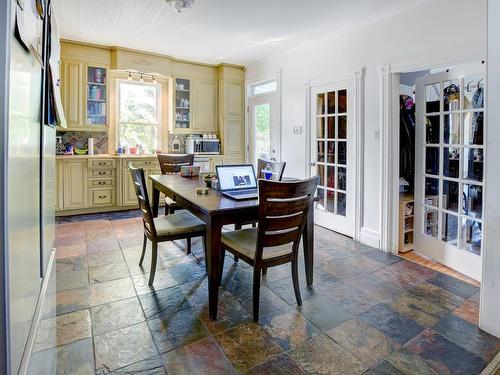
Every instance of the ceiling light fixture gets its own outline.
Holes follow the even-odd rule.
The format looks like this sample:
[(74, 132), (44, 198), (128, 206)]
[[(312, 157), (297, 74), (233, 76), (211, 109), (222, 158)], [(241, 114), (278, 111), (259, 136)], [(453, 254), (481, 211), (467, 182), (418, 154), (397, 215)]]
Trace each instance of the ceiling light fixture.
[(194, 5), (195, 0), (165, 0), (168, 5), (177, 13), (181, 13), (183, 11), (190, 8)]

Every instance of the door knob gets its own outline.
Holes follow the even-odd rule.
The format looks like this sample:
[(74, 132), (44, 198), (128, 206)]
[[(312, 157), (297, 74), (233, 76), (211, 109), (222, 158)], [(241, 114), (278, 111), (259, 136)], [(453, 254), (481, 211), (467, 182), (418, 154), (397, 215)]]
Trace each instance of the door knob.
[(314, 167), (312, 166), (316, 166), (316, 163), (315, 162), (311, 162), (310, 161), (309, 166)]

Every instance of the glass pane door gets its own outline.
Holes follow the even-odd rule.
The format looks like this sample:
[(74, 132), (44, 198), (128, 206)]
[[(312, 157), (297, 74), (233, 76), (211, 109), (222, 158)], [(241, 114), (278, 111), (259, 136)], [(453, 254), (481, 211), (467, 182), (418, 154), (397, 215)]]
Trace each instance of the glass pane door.
[(311, 174), (321, 176), (317, 192), (318, 200), (315, 204), (315, 221), (320, 225), (351, 237), (354, 237), (354, 198), (355, 174), (352, 166), (355, 156), (354, 148), (355, 130), (353, 101), (351, 97), (353, 90), (353, 81), (348, 80), (320, 86), (311, 90)]
[(175, 81), (175, 129), (189, 129), (191, 121), (191, 111), (190, 80), (186, 79), (181, 79), (177, 78)]
[[(481, 253), (483, 220), (482, 216), (484, 152), (483, 126), (484, 110), (484, 80), (481, 74), (463, 74), (444, 73), (424, 78), (422, 83), (417, 86), (417, 109), (417, 152), (421, 146), (421, 159), (417, 158), (417, 200), (420, 204), (421, 217), (417, 219), (421, 225), (420, 232), (424, 237), (416, 247), (416, 251), (422, 252), (445, 264), (476, 279), (480, 269), (479, 257)], [(470, 261), (471, 255), (478, 259)], [(418, 138), (422, 140), (419, 146)]]
[(88, 125), (107, 125), (107, 89), (106, 82), (107, 76), (105, 68), (95, 67), (88, 66), (87, 71), (87, 111), (86, 116)]
[(256, 104), (254, 110), (255, 116), (254, 120), (255, 126), (255, 159), (261, 158), (262, 159), (270, 160), (271, 156), (271, 103), (264, 103), (262, 104)]
[(323, 92), (316, 94), (316, 125), (317, 129), (316, 134), (317, 150), (316, 161), (316, 172), (321, 178), (318, 190), (318, 195), (320, 199), (317, 204), (317, 208), (337, 215), (346, 216), (347, 188), (347, 152), (348, 148), (347, 141), (348, 128), (347, 101), (347, 90), (344, 89), (336, 91)]

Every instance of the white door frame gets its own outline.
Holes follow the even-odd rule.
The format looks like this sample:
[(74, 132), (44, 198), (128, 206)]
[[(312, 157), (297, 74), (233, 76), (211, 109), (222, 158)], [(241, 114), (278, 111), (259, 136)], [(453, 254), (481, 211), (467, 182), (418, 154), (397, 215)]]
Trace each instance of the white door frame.
[(399, 103), (399, 74), (406, 72), (426, 70), (469, 63), (477, 60), (477, 56), (473, 58), (464, 58), (464, 56), (450, 56), (438, 58), (434, 57), (406, 63), (384, 65), (381, 69), (381, 121), (382, 127), (381, 138), (381, 165), (382, 179), (381, 192), (380, 241), (380, 247), (384, 252), (398, 253), (399, 213), (399, 140), (400, 136)]
[[(245, 159), (246, 163), (252, 163), (252, 157), (250, 154), (250, 142), (251, 142), (249, 130), (250, 126), (249, 105), (249, 99), (250, 101), (252, 87), (257, 84), (269, 81), (276, 80), (277, 84), (277, 88), (274, 94), (277, 95), (277, 107), (278, 111), (277, 115), (278, 119), (278, 128), (277, 130), (279, 147), (277, 153), (279, 160), (282, 160), (282, 71), (281, 68), (278, 72), (262, 75), (246, 80), (245, 85), (245, 134), (246, 138), (245, 151)], [(270, 94), (261, 94), (265, 96)]]
[(305, 88), (306, 114), (306, 124), (305, 129), (306, 135), (305, 176), (311, 176), (311, 127), (316, 125), (311, 123), (311, 90), (313, 87), (336, 83), (348, 80), (353, 80), (353, 90), (352, 95), (354, 107), (353, 116), (350, 123), (353, 123), (352, 131), (354, 151), (353, 153), (354, 157), (353, 168), (355, 172), (354, 179), (354, 240), (359, 240), (361, 232), (363, 207), (363, 194), (364, 190), (363, 177), (363, 153), (364, 149), (362, 143), (364, 138), (363, 134), (364, 92), (364, 85), (365, 67), (353, 71), (316, 80), (306, 81)]

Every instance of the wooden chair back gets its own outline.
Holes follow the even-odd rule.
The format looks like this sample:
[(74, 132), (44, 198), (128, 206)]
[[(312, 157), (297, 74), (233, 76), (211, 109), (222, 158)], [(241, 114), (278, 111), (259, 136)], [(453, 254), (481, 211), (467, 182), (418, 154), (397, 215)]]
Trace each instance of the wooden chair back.
[(142, 168), (135, 168), (129, 163), (129, 168), (138, 200), (139, 205), (145, 230), (153, 237), (157, 237), (156, 229), (154, 223), (154, 219), (148, 196), (144, 172)]
[(194, 154), (159, 154), (157, 155), (162, 174), (175, 174), (180, 172), (182, 166), (192, 166), (194, 161)]
[(286, 162), (269, 161), (264, 159), (259, 158), (257, 161), (257, 176), (255, 176), (259, 179), (261, 178), (265, 178), (264, 173), (261, 171), (266, 168), (267, 164), (268, 166), (269, 164), (273, 171), (273, 175), (271, 179), (277, 181), (281, 181), (284, 171), (286, 164)]
[(259, 179), (259, 214), (258, 237), (256, 253), (255, 259), (256, 263), (262, 261), (263, 248), (278, 246), (293, 243), (292, 252), (294, 257), (296, 257), (300, 240), (306, 221), (308, 212), (312, 205), (314, 197), (319, 181), (319, 175), (308, 179), (291, 182), (283, 182), (271, 181)]

